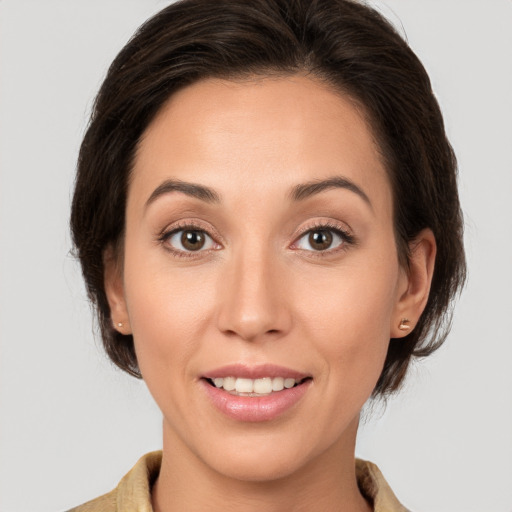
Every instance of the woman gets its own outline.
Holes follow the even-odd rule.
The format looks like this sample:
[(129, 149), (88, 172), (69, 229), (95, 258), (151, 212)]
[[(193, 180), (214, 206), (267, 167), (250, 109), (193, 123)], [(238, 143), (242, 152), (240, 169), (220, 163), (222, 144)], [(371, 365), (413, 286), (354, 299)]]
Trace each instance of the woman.
[(164, 417), (164, 451), (145, 455), (114, 491), (73, 510), (257, 510), (404, 510), (374, 464), (353, 460), (360, 410), (369, 397), (383, 397), (399, 389), (412, 358), (430, 355), (445, 340), (449, 303), (463, 283), (465, 273), (461, 216), (456, 185), (456, 164), (427, 75), (417, 58), (390, 25), (372, 9), (352, 1), (268, 0), (184, 1), (169, 6), (146, 23), (115, 59), (100, 90), (80, 154), (71, 221), (74, 240), (90, 295), (96, 305), (106, 351), (118, 367), (145, 380)]

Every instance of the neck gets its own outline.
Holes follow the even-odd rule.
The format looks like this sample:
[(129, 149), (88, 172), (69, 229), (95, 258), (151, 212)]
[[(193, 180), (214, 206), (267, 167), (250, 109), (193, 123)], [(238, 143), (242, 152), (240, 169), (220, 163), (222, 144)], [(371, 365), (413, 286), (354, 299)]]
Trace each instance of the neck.
[(267, 481), (250, 481), (237, 479), (219, 473), (205, 464), (192, 452), (164, 425), (164, 442), (162, 464), (160, 474), (153, 488), (152, 497), (154, 512), (187, 512), (207, 510), (211, 512), (280, 512), (284, 510), (292, 512), (370, 512), (371, 508), (359, 492), (355, 474), (354, 450), (357, 427), (357, 422), (350, 429), (348, 442), (344, 439), (293, 473), (283, 477)]

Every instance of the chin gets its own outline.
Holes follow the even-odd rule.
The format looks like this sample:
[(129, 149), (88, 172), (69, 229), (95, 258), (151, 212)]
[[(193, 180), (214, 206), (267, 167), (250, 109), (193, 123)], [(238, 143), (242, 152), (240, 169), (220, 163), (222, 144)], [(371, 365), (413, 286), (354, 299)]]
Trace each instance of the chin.
[[(228, 478), (246, 482), (257, 483), (269, 483), (286, 478), (297, 472), (303, 466), (303, 461), (298, 460), (296, 453), (287, 456), (284, 454), (278, 457), (264, 453), (258, 452), (258, 454), (252, 454), (248, 457), (243, 454), (238, 454), (238, 456), (226, 457), (212, 461), (211, 467), (218, 473)], [(270, 452), (276, 452), (273, 450), (267, 450)]]
[(207, 444), (215, 449), (205, 450), (205, 446), (201, 446), (196, 453), (204, 463), (217, 473), (240, 481), (260, 483), (276, 481), (297, 474), (310, 465), (333, 445), (328, 436), (317, 438), (312, 431), (309, 436), (297, 435), (304, 433), (299, 431), (292, 432), (288, 429), (284, 429), (277, 432), (272, 429), (264, 428), (253, 428), (251, 433), (246, 432), (236, 435), (232, 433), (221, 442), (210, 439)]

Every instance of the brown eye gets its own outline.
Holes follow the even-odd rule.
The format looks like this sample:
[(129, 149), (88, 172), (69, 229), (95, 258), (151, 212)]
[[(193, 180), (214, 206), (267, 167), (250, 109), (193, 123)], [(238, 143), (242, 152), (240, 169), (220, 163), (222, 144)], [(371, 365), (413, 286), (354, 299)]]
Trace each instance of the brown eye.
[(183, 228), (170, 233), (166, 238), (166, 243), (170, 245), (176, 252), (198, 252), (214, 248), (215, 244), (212, 238), (204, 231), (196, 229), (183, 229)]
[(183, 231), (181, 237), (181, 243), (183, 247), (187, 250), (194, 251), (200, 250), (205, 244), (205, 236), (203, 232), (199, 231)]
[(325, 250), (329, 249), (332, 243), (333, 239), (332, 232), (325, 230), (317, 230), (309, 232), (308, 241), (310, 245), (313, 249), (318, 251)]
[(353, 238), (348, 234), (339, 229), (328, 227), (317, 227), (306, 232), (294, 243), (294, 247), (302, 250), (319, 252), (332, 250), (353, 242)]

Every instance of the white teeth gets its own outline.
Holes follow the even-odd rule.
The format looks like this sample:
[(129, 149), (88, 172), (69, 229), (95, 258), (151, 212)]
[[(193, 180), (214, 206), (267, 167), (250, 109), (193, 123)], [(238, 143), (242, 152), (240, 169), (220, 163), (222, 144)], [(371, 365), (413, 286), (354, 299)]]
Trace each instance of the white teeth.
[(284, 380), (284, 387), (288, 389), (288, 388), (292, 388), (295, 384), (295, 379), (291, 378), (287, 378), (285, 379)]
[(272, 390), (275, 391), (280, 391), (284, 389), (284, 378), (280, 377), (274, 377), (276, 378), (272, 379)]
[(222, 380), (224, 380), (223, 385), (222, 387), (227, 391), (231, 391), (235, 390), (236, 383), (236, 379), (233, 377), (226, 377)]
[(215, 387), (224, 389), (224, 390), (238, 395), (263, 396), (268, 395), (273, 392), (277, 392), (294, 387), (299, 381), (292, 378), (274, 377), (275, 378), (265, 377), (256, 379), (229, 377), (223, 378), (213, 378), (212, 380)]
[(256, 379), (254, 382), (253, 390), (255, 393), (262, 394), (268, 394), (272, 392), (272, 379), (270, 378), (263, 378), (259, 379)]
[(254, 382), (252, 379), (242, 378), (237, 378), (236, 381), (235, 390), (239, 393), (251, 393), (253, 392)]

